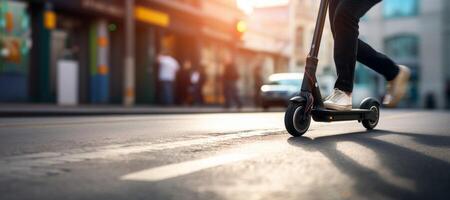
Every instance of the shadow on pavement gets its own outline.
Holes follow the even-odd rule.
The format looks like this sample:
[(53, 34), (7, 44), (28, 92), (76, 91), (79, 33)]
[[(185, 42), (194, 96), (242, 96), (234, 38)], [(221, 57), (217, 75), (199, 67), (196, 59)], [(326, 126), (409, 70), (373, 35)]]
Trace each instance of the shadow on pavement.
[[(413, 150), (414, 147), (406, 148), (373, 137), (384, 135), (398, 135), (411, 137), (413, 141), (423, 145), (450, 148), (450, 136), (429, 135), (386, 131), (381, 131), (361, 132), (357, 132), (338, 135), (326, 136), (312, 139), (307, 137), (289, 138), (288, 143), (292, 145), (308, 151), (318, 151), (324, 155), (343, 173), (352, 178), (355, 182), (354, 188), (359, 194), (370, 198), (377, 197), (400, 199), (450, 199), (450, 165), (448, 162), (431, 157), (419, 152)], [(336, 149), (338, 142), (354, 142), (370, 149), (377, 154), (379, 161), (383, 167), (391, 171), (393, 175), (412, 181), (415, 185), (414, 191), (402, 188), (392, 184), (385, 180), (375, 171), (360, 164), (350, 157)], [(442, 150), (444, 154), (448, 154), (447, 150)]]

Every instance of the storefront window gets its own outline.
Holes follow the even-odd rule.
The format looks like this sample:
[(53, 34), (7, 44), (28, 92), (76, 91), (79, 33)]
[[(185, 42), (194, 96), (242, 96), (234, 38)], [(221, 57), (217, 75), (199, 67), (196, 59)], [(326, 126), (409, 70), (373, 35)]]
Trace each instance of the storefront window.
[(31, 41), (30, 36), (31, 32), (30, 25), (30, 18), (27, 12), (27, 3), (24, 2), (0, 0), (0, 92), (0, 101), (26, 101), (27, 95), (27, 78), (29, 59), (30, 55)]
[(389, 55), (398, 59), (412, 59), (417, 58), (418, 54), (418, 37), (413, 35), (399, 35), (391, 37), (390, 37), (385, 40), (385, 45), (386, 53)]
[(11, 71), (15, 71), (26, 72), (28, 64), (29, 51), (31, 43), (30, 40), (30, 21), (28, 13), (26, 11), (27, 5), (21, 2), (5, 1), (0, 1), (0, 48), (1, 52), (0, 67), (0, 72)]
[(415, 16), (418, 14), (419, 6), (418, 0), (384, 0), (383, 3), (383, 16), (386, 18), (393, 18), (402, 17)]

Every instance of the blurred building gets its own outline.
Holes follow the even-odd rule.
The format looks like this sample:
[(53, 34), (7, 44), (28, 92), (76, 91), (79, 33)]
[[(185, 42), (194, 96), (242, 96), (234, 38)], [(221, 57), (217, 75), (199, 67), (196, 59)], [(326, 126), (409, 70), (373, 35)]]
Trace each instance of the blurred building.
[[(290, 55), (290, 71), (303, 71), (306, 63), (306, 59), (310, 50), (316, 23), (320, 2), (315, 0), (289, 0), (290, 14), (289, 33), (291, 38)], [(328, 96), (334, 88), (334, 83), (336, 76), (334, 64), (333, 53), (334, 43), (329, 24), (328, 18), (325, 23), (320, 49), (318, 57), (319, 61), (317, 69), (317, 76), (320, 88), (323, 96)], [(356, 97), (355, 100), (359, 100)]]
[[(290, 20), (289, 21), (289, 36), (291, 40), (289, 49), (290, 53), (290, 71), (300, 71), (304, 70), (304, 66), (306, 63), (306, 59), (310, 49), (316, 23), (320, 2), (313, 0), (291, 0), (289, 3)], [(320, 75), (324, 74), (329, 75), (334, 71), (333, 50), (333, 41), (328, 20), (326, 20), (326, 24), (324, 30), (319, 55), (319, 64), (317, 72)]]
[[(446, 0), (384, 0), (370, 11), (362, 20), (360, 26), (361, 38), (366, 41), (379, 51), (384, 52), (398, 63), (409, 66), (412, 70), (412, 76), (411, 85), (406, 98), (402, 103), (402, 107), (430, 107), (443, 108), (449, 105), (450, 55), (449, 57), (450, 39), (450, 1)], [(362, 86), (370, 91), (376, 91), (376, 95), (383, 95), (385, 86), (385, 82), (382, 77), (376, 75), (369, 70), (359, 66), (357, 69), (356, 78), (357, 85)]]
[[(109, 103), (123, 103), (124, 93), (124, 63), (125, 45), (130, 39), (125, 37), (125, 5), (123, 0), (73, 0), (69, 1), (49, 0), (0, 0), (0, 92), (0, 102), (36, 102), (53, 103), (58, 101), (61, 94), (74, 93), (66, 90), (75, 90), (76, 103), (86, 104)], [(188, 59), (195, 65), (204, 65), (208, 76), (204, 92), (209, 103), (217, 103), (220, 99), (220, 83), (221, 68), (224, 55), (232, 53), (240, 41), (235, 32), (236, 23), (243, 15), (237, 8), (234, 0), (135, 0), (133, 14), (135, 18), (135, 73), (134, 80), (136, 87), (130, 95), (135, 95), (137, 104), (155, 104), (158, 93), (156, 55), (163, 49), (169, 51), (180, 63)]]
[[(206, 73), (208, 76), (204, 90), (205, 102), (209, 104), (220, 104), (224, 102), (223, 91), (222, 76), (226, 57), (233, 55), (235, 60), (239, 53), (238, 48), (242, 40), (241, 35), (237, 29), (237, 25), (244, 17), (242, 11), (237, 8), (236, 0), (200, 0), (202, 14), (203, 12), (201, 33), (203, 34), (202, 40), (200, 42), (200, 65), (206, 67)], [(249, 67), (244, 65), (238, 67)]]
[(242, 74), (249, 74), (249, 76), (245, 75), (245, 77), (250, 77), (240, 81), (241, 89), (241, 96), (248, 99), (252, 97), (255, 91), (254, 80), (254, 73), (256, 68), (261, 68), (261, 75), (263, 79), (268, 77), (272, 73), (288, 71), (289, 57), (290, 57), (289, 50), (290, 45), (289, 30), (289, 5), (287, 4), (282, 5), (259, 7), (254, 8), (252, 12), (248, 14), (245, 20), (247, 27), (247, 29), (242, 37), (243, 41), (240, 47), (240, 55), (239, 64), (247, 67), (240, 67)]
[[(286, 72), (287, 71), (302, 71), (306, 62), (307, 55), (310, 49), (318, 13), (319, 3), (314, 0), (292, 0), (284, 4), (255, 8), (253, 12), (249, 15), (248, 20), (249, 28), (244, 37), (245, 46), (257, 50), (283, 55), (289, 59), (289, 65), (281, 67), (276, 71)], [(333, 41), (330, 30), (328, 21), (327, 19), (323, 36), (319, 58), (320, 59), (318, 73), (321, 74), (325, 71), (330, 71), (334, 65), (332, 54), (333, 50)]]
[(8, 1), (1, 0), (0, 3), (0, 101), (25, 101), (28, 96), (28, 89), (29, 87), (27, 77), (28, 77), (30, 60), (31, 36), (31, 17), (26, 4), (25, 3)]
[[(253, 11), (247, 18), (248, 25), (248, 29), (244, 36), (244, 47), (260, 52), (262, 58), (263, 52), (273, 55), (278, 55), (279, 59), (275, 59), (275, 62), (269, 62), (266, 55), (265, 70), (264, 77), (267, 78), (271, 73), (278, 72), (299, 72), (303, 71), (306, 63), (306, 59), (310, 49), (315, 27), (316, 20), (318, 13), (319, 4), (314, 0), (294, 0), (281, 4), (256, 8)], [(326, 96), (332, 89), (334, 77), (333, 46), (333, 42), (329, 26), (328, 19), (327, 21), (324, 32), (319, 55), (319, 64), (317, 72), (319, 76), (320, 85)], [(277, 57), (272, 56), (272, 60)]]

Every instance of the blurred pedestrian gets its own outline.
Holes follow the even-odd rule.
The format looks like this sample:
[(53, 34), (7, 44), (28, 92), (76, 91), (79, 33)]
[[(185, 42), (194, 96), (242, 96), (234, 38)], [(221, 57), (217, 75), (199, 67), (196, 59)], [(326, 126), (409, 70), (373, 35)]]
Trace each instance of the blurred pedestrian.
[(449, 109), (450, 107), (450, 80), (447, 80), (446, 83), (446, 93), (447, 105), (447, 109)]
[(206, 75), (204, 67), (201, 65), (200, 65), (196, 67), (192, 71), (190, 75), (190, 80), (191, 84), (192, 92), (193, 103), (196, 105), (201, 105), (204, 103), (203, 94), (203, 87), (206, 81)]
[(164, 105), (173, 105), (174, 103), (174, 83), (176, 78), (176, 74), (179, 69), (179, 65), (177, 61), (170, 55), (166, 52), (165, 51), (158, 55), (159, 70), (158, 79), (160, 83), (161, 99), (161, 103)]
[(192, 64), (190, 60), (185, 60), (183, 63), (182, 68), (178, 71), (177, 76), (177, 91), (176, 89), (178, 103), (182, 105), (186, 105), (190, 104), (191, 100), (190, 90), (191, 84), (191, 78)]
[(239, 109), (242, 108), (242, 104), (238, 95), (237, 81), (239, 80), (239, 74), (236, 68), (234, 61), (231, 59), (229, 59), (226, 64), (224, 70), (223, 78), (223, 82), (225, 101), (225, 108), (230, 108), (234, 102), (235, 103)]
[(263, 84), (263, 80), (262, 67), (261, 65), (256, 65), (253, 70), (254, 88), (254, 103), (256, 107), (260, 106), (261, 102), (261, 88)]
[(425, 108), (428, 109), (436, 109), (436, 100), (435, 96), (432, 92), (428, 92), (426, 96), (425, 97)]

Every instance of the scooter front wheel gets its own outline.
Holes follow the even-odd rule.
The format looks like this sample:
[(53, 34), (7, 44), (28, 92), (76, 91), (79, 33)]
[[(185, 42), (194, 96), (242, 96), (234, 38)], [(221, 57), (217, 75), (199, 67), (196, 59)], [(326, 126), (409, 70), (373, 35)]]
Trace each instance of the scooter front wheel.
[(305, 115), (305, 107), (303, 104), (290, 102), (286, 111), (284, 121), (286, 129), (292, 136), (297, 137), (302, 136), (309, 128), (311, 121), (311, 116), (312, 115), (308, 114)]

